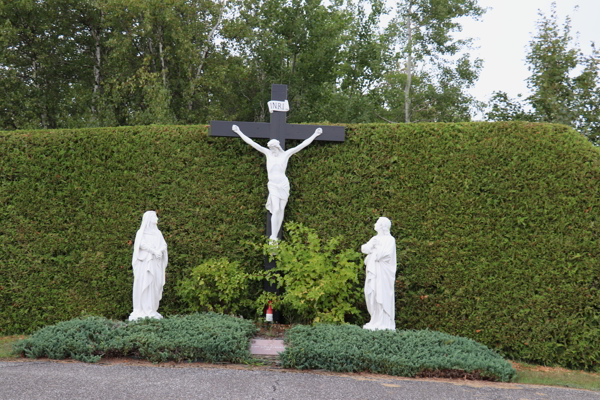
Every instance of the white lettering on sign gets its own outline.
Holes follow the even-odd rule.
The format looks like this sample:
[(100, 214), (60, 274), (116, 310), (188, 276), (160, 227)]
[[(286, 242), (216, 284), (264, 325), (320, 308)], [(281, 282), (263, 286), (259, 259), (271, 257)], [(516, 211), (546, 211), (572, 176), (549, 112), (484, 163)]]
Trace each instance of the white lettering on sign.
[(285, 112), (289, 111), (289, 105), (288, 100), (282, 101), (273, 101), (268, 101), (268, 105), (270, 113), (273, 113), (274, 111)]

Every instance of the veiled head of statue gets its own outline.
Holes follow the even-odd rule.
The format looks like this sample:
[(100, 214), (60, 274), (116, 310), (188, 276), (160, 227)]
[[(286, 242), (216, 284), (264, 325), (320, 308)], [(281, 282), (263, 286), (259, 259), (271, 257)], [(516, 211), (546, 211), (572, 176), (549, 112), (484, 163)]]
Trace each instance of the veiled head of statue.
[(147, 229), (158, 223), (158, 219), (157, 215), (155, 211), (146, 211), (143, 216), (142, 221), (140, 228), (141, 229)]

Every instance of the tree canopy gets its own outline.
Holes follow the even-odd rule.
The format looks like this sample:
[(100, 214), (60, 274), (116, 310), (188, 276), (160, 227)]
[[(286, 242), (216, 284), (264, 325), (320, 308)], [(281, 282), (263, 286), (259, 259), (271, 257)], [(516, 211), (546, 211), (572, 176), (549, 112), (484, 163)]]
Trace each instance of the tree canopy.
[[(401, 0), (387, 8), (384, 0), (65, 0), (0, 0), (0, 130), (161, 124), (204, 124), (214, 119), (267, 121), (271, 84), (289, 84), (290, 122), (366, 123), (371, 122), (466, 122), (486, 106), (467, 92), (478, 80), (484, 62), (469, 55), (471, 40), (454, 38), (462, 29), (460, 18), (480, 18), (485, 11), (476, 0)], [(592, 54), (586, 55), (573, 43), (569, 18), (560, 26), (554, 5), (549, 17), (541, 13), (526, 61), (532, 74), (527, 82), (532, 95), (522, 100), (509, 98), (505, 92), (494, 92), (486, 113), (487, 120), (520, 120), (554, 122), (570, 125), (596, 143), (600, 134), (600, 54), (592, 45)]]
[(586, 55), (574, 41), (571, 32), (571, 21), (568, 16), (561, 28), (556, 11), (556, 3), (552, 3), (550, 15), (539, 12), (539, 18), (536, 24), (537, 31), (529, 44), (529, 50), (526, 58), (531, 74), (526, 83), (532, 94), (524, 99), (510, 99), (505, 92), (495, 92), (488, 107), (487, 119), (492, 121), (523, 120), (559, 123), (572, 126), (594, 143), (600, 143), (600, 52), (591, 44), (591, 54)]
[[(369, 122), (387, 120), (405, 120), (397, 114), (405, 108), (406, 96), (398, 96), (409, 88), (412, 120), (433, 121), (470, 120), (473, 103), (464, 90), (476, 80), (480, 62), (464, 54), (458, 61), (440, 62), (446, 55), (456, 55), (464, 43), (453, 39), (451, 34), (461, 29), (456, 19), (461, 16), (476, 16), (482, 13), (475, 0), (411, 0), (393, 10), (387, 9), (383, 0), (355, 0), (326, 2), (317, 0), (0, 0), (0, 77), (1, 129), (69, 128), (125, 125), (206, 123), (213, 119), (269, 120), (266, 103), (270, 98), (270, 84), (277, 83), (289, 84), (290, 121)], [(386, 27), (382, 27), (381, 17), (393, 11), (398, 16)], [(407, 17), (413, 33), (407, 45), (404, 24)], [(403, 66), (408, 53), (413, 69)]]

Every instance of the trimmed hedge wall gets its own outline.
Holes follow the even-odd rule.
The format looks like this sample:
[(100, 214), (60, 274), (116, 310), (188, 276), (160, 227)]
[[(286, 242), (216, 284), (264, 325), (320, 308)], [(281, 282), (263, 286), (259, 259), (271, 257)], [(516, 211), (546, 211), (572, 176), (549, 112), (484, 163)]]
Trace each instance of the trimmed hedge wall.
[(232, 139), (207, 137), (207, 127), (183, 127), (156, 126), (101, 129), (0, 133), (2, 186), (0, 194), (2, 234), (0, 238), (0, 327), (3, 333), (26, 332), (80, 315), (82, 311), (123, 320), (131, 310), (132, 267), (131, 262), (132, 244), (144, 211), (155, 208), (159, 214), (159, 226), (169, 246), (168, 281), (160, 308), (166, 315), (178, 313), (179, 305), (174, 294), (174, 285), (184, 272), (206, 258), (224, 256), (259, 265), (263, 257), (254, 254), (248, 259), (246, 249), (238, 245), (240, 239), (259, 240), (264, 212), (258, 205), (266, 194), (261, 156), (247, 150), (245, 143)]
[[(342, 247), (357, 249), (374, 234), (373, 224), (381, 214), (391, 218), (398, 245), (397, 318), (398, 328), (438, 330), (471, 338), (518, 359), (595, 370), (600, 359), (600, 150), (566, 126), (523, 123), (468, 123), (460, 124), (347, 125), (347, 141), (342, 144), (316, 142), (292, 158), (288, 168), (292, 191), (285, 218), (315, 229), (325, 238), (344, 234)], [(262, 268), (262, 256), (242, 241), (260, 241), (263, 233), (267, 180), (263, 156), (236, 138), (209, 138), (205, 126), (152, 126), (77, 130), (0, 132), (0, 334), (31, 332), (40, 327), (75, 317), (85, 312), (124, 320), (131, 310), (131, 244), (144, 211), (158, 209), (161, 229), (169, 246), (168, 279), (160, 312), (167, 316), (183, 309), (174, 293), (174, 285), (186, 272), (207, 258), (228, 257), (249, 271)]]

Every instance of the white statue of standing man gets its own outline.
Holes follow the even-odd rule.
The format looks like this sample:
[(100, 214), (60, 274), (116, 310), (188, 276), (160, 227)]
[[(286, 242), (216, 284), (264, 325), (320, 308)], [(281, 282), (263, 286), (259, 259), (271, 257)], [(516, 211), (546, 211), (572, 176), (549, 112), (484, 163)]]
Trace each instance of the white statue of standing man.
[(133, 311), (129, 317), (130, 321), (147, 317), (161, 319), (162, 315), (158, 313), (159, 303), (162, 297), (163, 287), (165, 283), (165, 272), (168, 261), (167, 243), (157, 226), (158, 218), (155, 211), (146, 211), (143, 216), (140, 228), (136, 233), (132, 261), (134, 275), (133, 294)]
[(241, 139), (266, 156), (267, 160), (266, 166), (268, 175), (268, 197), (266, 205), (267, 210), (272, 214), (271, 219), (271, 240), (278, 240), (277, 236), (281, 227), (284, 217), (284, 212), (289, 196), (290, 188), (289, 181), (285, 173), (289, 158), (293, 155), (309, 145), (317, 137), (322, 134), (322, 128), (317, 128), (312, 136), (305, 140), (299, 145), (285, 151), (282, 149), (279, 141), (275, 139), (270, 140), (267, 144), (267, 148), (261, 146), (245, 135), (241, 131), (237, 125), (233, 125), (232, 130), (239, 135)]
[(386, 329), (395, 330), (395, 312), (394, 289), (396, 274), (396, 246), (395, 239), (390, 235), (391, 222), (388, 218), (380, 217), (374, 227), (377, 235), (373, 237), (365, 244), (361, 246), (362, 253), (367, 254), (365, 259), (366, 273), (364, 293), (368, 311), (371, 317), (370, 322), (364, 325), (363, 329), (376, 330)]

